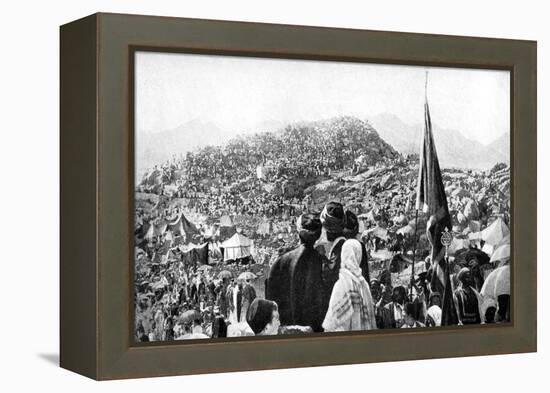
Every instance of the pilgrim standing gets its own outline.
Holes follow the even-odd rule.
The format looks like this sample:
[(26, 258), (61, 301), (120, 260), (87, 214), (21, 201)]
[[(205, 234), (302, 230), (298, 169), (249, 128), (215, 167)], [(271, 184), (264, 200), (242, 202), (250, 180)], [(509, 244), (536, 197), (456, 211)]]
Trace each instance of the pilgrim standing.
[(329, 332), (334, 331), (344, 331), (367, 330), (376, 329), (376, 319), (373, 300), (371, 295), (369, 286), (362, 274), (361, 270), (359, 266), (362, 256), (362, 248), (360, 242), (354, 239), (350, 239), (345, 242), (342, 248), (342, 257), (338, 280), (335, 284), (330, 298), (329, 307), (323, 323), (324, 330)]
[(239, 321), (245, 321), (248, 309), (256, 297), (256, 292), (249, 279), (248, 278), (242, 286), (241, 295), (240, 313)]
[(460, 284), (454, 293), (457, 302), (458, 316), (462, 324), (481, 324), (481, 318), (479, 308), (479, 295), (473, 287), (473, 281), (470, 270), (464, 266), (457, 275), (457, 278)]
[(341, 261), (341, 250), (346, 239), (343, 235), (343, 231), (345, 226), (345, 217), (343, 205), (337, 202), (329, 202), (322, 211), (320, 217), (325, 236), (317, 241), (315, 248), (321, 255), (325, 256), (322, 270), (323, 284), (322, 292), (323, 296), (322, 304), (323, 310), (327, 310), (334, 285), (338, 279)]
[(382, 324), (381, 328), (387, 329), (392, 328), (401, 328), (405, 321), (405, 314), (404, 305), (407, 295), (406, 289), (402, 285), (397, 287), (393, 288), (391, 297), (392, 301), (384, 306), (381, 310)]
[(361, 244), (362, 248), (362, 257), (360, 265), (361, 270), (363, 276), (368, 283), (370, 283), (370, 276), (368, 262), (368, 253), (364, 242), (359, 237), (359, 222), (356, 215), (352, 212), (346, 209), (345, 216), (346, 214), (345, 225), (343, 232), (344, 237), (348, 239), (354, 239), (358, 240)]
[(279, 257), (272, 266), (268, 276), (266, 288), (266, 298), (275, 301), (278, 305), (280, 319), (283, 326), (290, 325), (310, 326), (314, 332), (322, 332), (322, 323), (325, 313), (322, 303), (322, 271), (323, 257), (313, 248), (315, 243), (321, 235), (322, 224), (317, 214), (307, 213), (299, 217), (296, 225), (301, 245)]

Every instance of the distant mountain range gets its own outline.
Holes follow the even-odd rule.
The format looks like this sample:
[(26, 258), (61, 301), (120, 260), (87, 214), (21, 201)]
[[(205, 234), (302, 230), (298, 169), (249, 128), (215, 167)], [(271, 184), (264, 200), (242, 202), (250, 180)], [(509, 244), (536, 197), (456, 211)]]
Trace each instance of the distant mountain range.
[[(175, 128), (156, 132), (144, 132), (140, 133), (136, 141), (136, 174), (140, 177), (143, 171), (168, 160), (175, 155), (177, 156), (191, 152), (203, 147), (211, 145), (219, 145), (229, 141), (236, 134), (226, 132), (219, 126), (211, 122), (205, 122), (197, 119), (193, 119)], [(258, 124), (254, 127), (246, 127), (239, 131), (240, 134), (249, 134), (257, 132), (274, 131), (284, 128), (286, 123), (273, 120), (267, 120)]]
[[(439, 127), (437, 124), (433, 124), (433, 132), (441, 167), (455, 167), (477, 169), (488, 169), (500, 162), (509, 163), (510, 152), (509, 133), (503, 135), (488, 145), (484, 145), (479, 142), (468, 139), (458, 131)], [(377, 130), (380, 136), (402, 154), (419, 153), (420, 149), (421, 135), (423, 131), (423, 125), (412, 125), (404, 123), (400, 118), (391, 114), (380, 114), (369, 119), (370, 124)]]
[(229, 136), (213, 123), (196, 120), (192, 120), (175, 128), (158, 132), (144, 133), (140, 133), (136, 138), (136, 173), (139, 177), (144, 170), (162, 163), (166, 161), (175, 155), (177, 156), (207, 145), (214, 145), (222, 143), (229, 139)]

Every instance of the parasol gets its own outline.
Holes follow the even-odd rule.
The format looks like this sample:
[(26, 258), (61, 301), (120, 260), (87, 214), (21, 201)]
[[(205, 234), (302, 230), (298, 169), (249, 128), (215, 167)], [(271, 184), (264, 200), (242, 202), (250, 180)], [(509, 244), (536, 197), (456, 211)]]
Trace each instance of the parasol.
[(239, 280), (254, 280), (257, 276), (253, 273), (249, 271), (241, 273), (238, 277)]
[(510, 295), (510, 265), (506, 265), (493, 270), (487, 277), (480, 292), (483, 297), (490, 297), (496, 299), (501, 295)]
[(204, 272), (208, 270), (212, 269), (212, 266), (208, 265), (202, 265), (197, 269), (200, 271)]
[(199, 311), (195, 310), (189, 310), (184, 312), (181, 316), (179, 320), (180, 322), (185, 324), (201, 318), (201, 315)]
[(229, 271), (227, 270), (223, 270), (218, 273), (217, 277), (221, 279), (230, 278), (234, 277), (233, 276), (233, 274)]

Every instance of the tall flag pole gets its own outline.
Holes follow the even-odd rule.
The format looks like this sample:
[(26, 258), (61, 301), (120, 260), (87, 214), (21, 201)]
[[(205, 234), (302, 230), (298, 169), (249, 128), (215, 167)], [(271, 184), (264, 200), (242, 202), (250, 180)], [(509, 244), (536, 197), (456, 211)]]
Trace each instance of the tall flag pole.
[(459, 322), (455, 305), (448, 264), (445, 257), (445, 249), (442, 242), (442, 233), (451, 229), (451, 220), (436, 149), (432, 131), (432, 127), (427, 94), (427, 84), (428, 76), (426, 71), (425, 90), (424, 119), (424, 131), (420, 155), (418, 185), (416, 204), (416, 210), (420, 210), (429, 217), (427, 223), (427, 236), (432, 248), (430, 257), (432, 273), (430, 285), (433, 292), (439, 292), (442, 299), (442, 326), (449, 325), (455, 325)]

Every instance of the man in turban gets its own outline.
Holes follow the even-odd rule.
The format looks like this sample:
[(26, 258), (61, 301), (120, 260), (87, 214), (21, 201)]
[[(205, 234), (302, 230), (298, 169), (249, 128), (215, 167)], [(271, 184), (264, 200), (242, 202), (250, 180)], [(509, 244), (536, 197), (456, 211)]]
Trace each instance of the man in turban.
[(397, 286), (392, 289), (392, 301), (384, 306), (381, 310), (381, 314), (382, 324), (380, 328), (386, 329), (395, 328), (401, 328), (405, 322), (405, 314), (404, 305), (406, 300), (407, 294), (405, 287), (401, 286)]
[(464, 267), (458, 272), (457, 277), (459, 282), (459, 286), (454, 293), (457, 303), (457, 307), (459, 319), (464, 325), (469, 324), (480, 324), (481, 320), (479, 308), (479, 295), (473, 287), (473, 279), (469, 268)]
[(329, 202), (324, 208), (321, 213), (320, 218), (324, 231), (324, 236), (316, 244), (315, 249), (326, 258), (323, 264), (322, 272), (323, 280), (323, 310), (327, 310), (334, 285), (338, 279), (341, 262), (341, 252), (343, 245), (346, 240), (344, 236), (344, 230), (346, 221), (343, 206), (340, 202)]
[(300, 243), (298, 247), (280, 256), (271, 267), (266, 284), (266, 298), (277, 302), (281, 322), (283, 326), (290, 325), (310, 326), (314, 332), (322, 331), (322, 323), (326, 311), (322, 304), (322, 272), (323, 258), (313, 247), (315, 243), (321, 234), (321, 222), (317, 214), (308, 213), (299, 217), (296, 224)]

